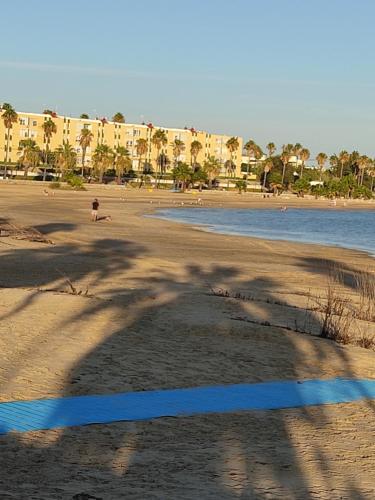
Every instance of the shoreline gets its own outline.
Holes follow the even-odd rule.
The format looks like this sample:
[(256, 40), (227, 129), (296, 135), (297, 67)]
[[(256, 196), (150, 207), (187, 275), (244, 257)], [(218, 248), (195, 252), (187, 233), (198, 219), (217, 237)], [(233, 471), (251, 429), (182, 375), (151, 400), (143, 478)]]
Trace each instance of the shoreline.
[[(375, 250), (360, 248), (353, 246), (346, 246), (342, 244), (323, 242), (315, 242), (303, 240), (296, 240), (291, 238), (265, 237), (261, 235), (241, 233), (240, 231), (233, 231), (233, 232), (222, 230), (213, 223), (206, 223), (192, 222), (184, 219), (166, 215), (158, 215), (158, 211), (169, 210), (182, 210), (211, 209), (214, 207), (190, 206), (177, 207), (174, 206), (166, 208), (159, 208), (155, 209), (150, 213), (144, 213), (143, 216), (149, 218), (153, 218), (170, 222), (187, 225), (193, 230), (201, 231), (212, 234), (217, 234), (227, 236), (236, 236), (268, 242), (279, 242), (290, 243), (300, 245), (311, 245), (321, 247), (326, 247), (359, 252), (373, 258), (375, 257)], [(215, 207), (216, 210), (238, 210), (238, 207)], [(260, 208), (250, 207), (249, 212), (253, 209), (260, 210), (274, 210), (274, 208), (268, 208), (264, 207)], [(299, 210), (306, 210), (306, 207), (292, 207), (292, 209)], [(314, 207), (314, 210), (326, 211), (326, 209)], [(353, 210), (354, 213), (359, 210)]]

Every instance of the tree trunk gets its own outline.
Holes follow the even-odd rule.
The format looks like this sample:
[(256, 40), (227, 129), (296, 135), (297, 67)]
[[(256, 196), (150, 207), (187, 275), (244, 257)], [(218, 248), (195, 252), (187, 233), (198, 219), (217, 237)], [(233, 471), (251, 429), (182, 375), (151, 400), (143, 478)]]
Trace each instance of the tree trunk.
[[(43, 181), (47, 180), (46, 179), (46, 172), (48, 165), (48, 143), (47, 141), (46, 147), (45, 162), (43, 172)], [(48, 139), (47, 140), (48, 142)]]
[(159, 147), (157, 151), (156, 166), (156, 174), (155, 178), (156, 182), (156, 187), (158, 190), (159, 186), (159, 179), (160, 155), (160, 151)]
[(103, 181), (104, 170), (102, 169), (100, 169), (99, 174), (99, 183), (102, 183)]
[(84, 173), (85, 159), (86, 150), (84, 147), (82, 150), (82, 159), (81, 174), (82, 178), (84, 177)]
[(263, 186), (263, 191), (265, 190), (266, 184), (267, 172), (264, 171)]
[(286, 164), (283, 164), (282, 178), (281, 183), (283, 186), (284, 182), (285, 174)]
[(374, 176), (371, 176), (371, 193), (373, 190)]
[(340, 177), (341, 180), (343, 176), (343, 161), (341, 161)]
[(5, 161), (3, 177), (5, 180), (7, 177), (7, 171), (9, 152), (9, 142), (10, 128), (7, 128), (7, 135), (6, 152)]
[(304, 162), (303, 160), (301, 164), (300, 175), (301, 180), (303, 176)]

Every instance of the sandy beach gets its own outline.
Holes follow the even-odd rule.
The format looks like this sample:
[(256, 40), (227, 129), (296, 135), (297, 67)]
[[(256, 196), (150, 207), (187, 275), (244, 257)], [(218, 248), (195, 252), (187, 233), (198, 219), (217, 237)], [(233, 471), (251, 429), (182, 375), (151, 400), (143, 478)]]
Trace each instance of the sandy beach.
[[(41, 185), (0, 184), (0, 218), (21, 226), (32, 226), (53, 241), (53, 245), (0, 237), (0, 372), (2, 401), (251, 382), (341, 377), (375, 378), (375, 352), (291, 331), (298, 321), (306, 321), (306, 293), (324, 291), (330, 268), (336, 266), (349, 274), (357, 268), (374, 272), (374, 258), (360, 251), (208, 233), (179, 223), (145, 217), (159, 207), (196, 206), (199, 196), (208, 207), (329, 207), (327, 199), (266, 198), (250, 193), (176, 193), (120, 188), (116, 186), (91, 186), (84, 192), (56, 190), (55, 195), (45, 196)], [(92, 496), (82, 498), (123, 499), (373, 499), (375, 495), (375, 403), (363, 402), (288, 410), (231, 413), (79, 427), (1, 436), (0, 498), (5, 499), (70, 499), (82, 492)], [(90, 222), (91, 200), (99, 197), (101, 216), (111, 215), (113, 221)], [(213, 295), (212, 289), (254, 296), (257, 301), (245, 301)], [(348, 202), (351, 208), (375, 208), (374, 202)], [(312, 314), (307, 318), (313, 330), (319, 331), (319, 320)], [(82, 295), (71, 295), (68, 280)], [(268, 323), (279, 327), (251, 323), (247, 320)]]

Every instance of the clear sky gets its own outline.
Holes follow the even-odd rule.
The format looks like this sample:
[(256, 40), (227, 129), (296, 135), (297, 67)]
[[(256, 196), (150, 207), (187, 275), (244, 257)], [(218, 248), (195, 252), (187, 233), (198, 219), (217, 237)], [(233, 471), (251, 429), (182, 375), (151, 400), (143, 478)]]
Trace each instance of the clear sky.
[(111, 116), (117, 111), (123, 112), (128, 122), (150, 121), (167, 126), (189, 127), (252, 138), (262, 146), (271, 140), (277, 144), (301, 142), (315, 154), (320, 151), (330, 154), (341, 149), (358, 149), (361, 153), (375, 156), (375, 80), (374, 49), (375, 0), (367, 0), (129, 0), (10, 0), (1, 2), (0, 101), (11, 102), (18, 110), (37, 111), (49, 107), (62, 114)]

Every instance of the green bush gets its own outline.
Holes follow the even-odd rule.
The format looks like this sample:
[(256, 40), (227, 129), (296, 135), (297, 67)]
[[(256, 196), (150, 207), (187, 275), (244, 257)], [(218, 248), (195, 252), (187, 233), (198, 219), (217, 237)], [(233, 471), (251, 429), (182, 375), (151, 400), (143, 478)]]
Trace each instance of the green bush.
[(357, 186), (353, 189), (352, 196), (354, 198), (359, 198), (368, 199), (372, 199), (373, 197), (373, 195), (370, 189), (365, 186)]
[(69, 186), (76, 190), (84, 190), (83, 180), (82, 177), (79, 176), (72, 173), (69, 173), (65, 178), (66, 181)]
[(239, 194), (241, 194), (243, 190), (244, 191), (246, 192), (247, 186), (247, 184), (245, 180), (237, 180), (235, 183), (235, 185), (238, 190)]

